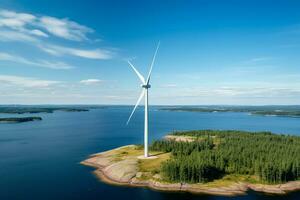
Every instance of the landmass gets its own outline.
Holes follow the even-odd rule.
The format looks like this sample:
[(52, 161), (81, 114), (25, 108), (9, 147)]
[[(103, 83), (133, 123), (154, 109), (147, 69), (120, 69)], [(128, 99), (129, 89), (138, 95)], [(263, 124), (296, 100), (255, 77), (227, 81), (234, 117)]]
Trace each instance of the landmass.
[(9, 118), (0, 118), (0, 123), (19, 123), (33, 121), (39, 121), (43, 119), (40, 117), (11, 117)]
[(121, 147), (108, 151), (91, 155), (90, 157), (81, 163), (96, 168), (94, 172), (102, 181), (111, 184), (147, 187), (158, 190), (173, 191), (179, 191), (217, 195), (232, 196), (246, 194), (248, 190), (273, 194), (283, 194), (300, 189), (300, 137), (284, 135), (276, 135), (268, 132), (254, 133), (239, 131), (221, 131), (204, 130), (200, 131), (175, 132), (160, 140), (154, 141), (151, 145), (150, 157), (146, 159), (140, 158), (143, 153), (143, 148), (139, 145), (130, 145)]
[(58, 106), (26, 106), (18, 105), (16, 106), (0, 106), (0, 113), (11, 114), (25, 114), (30, 113), (28, 114), (37, 113), (52, 113), (56, 111), (73, 112), (86, 112), (90, 110), (90, 109), (94, 109), (105, 108), (102, 106)]
[(194, 106), (196, 107), (190, 106), (181, 106), (177, 107), (171, 106), (173, 107), (164, 107), (159, 109), (161, 110), (172, 111), (193, 112), (246, 112), (255, 115), (273, 116), (292, 117), (300, 117), (300, 106)]
[[(104, 108), (104, 106), (92, 105), (85, 105), (87, 106), (81, 105), (68, 105), (64, 106), (40, 105), (0, 105), (0, 113), (7, 114), (29, 114), (48, 113), (52, 113), (56, 111), (69, 112), (86, 112), (90, 110), (91, 109), (97, 109)], [(33, 116), (35, 117), (10, 117), (0, 118), (0, 123), (18, 123), (25, 122), (42, 120), (42, 118), (37, 116)]]
[(285, 111), (279, 110), (277, 111), (255, 111), (250, 113), (253, 114), (260, 115), (269, 116), (279, 116), (294, 117), (300, 117), (300, 111)]

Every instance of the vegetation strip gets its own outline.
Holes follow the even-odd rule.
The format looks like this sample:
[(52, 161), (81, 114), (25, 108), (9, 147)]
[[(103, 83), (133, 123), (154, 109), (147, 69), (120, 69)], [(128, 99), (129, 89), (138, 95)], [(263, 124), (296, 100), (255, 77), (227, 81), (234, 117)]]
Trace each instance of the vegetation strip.
[(185, 106), (181, 107), (168, 107), (162, 108), (159, 110), (186, 112), (244, 112), (249, 113), (255, 115), (273, 116), (292, 117), (300, 117), (300, 107), (298, 106), (225, 106), (223, 107), (219, 106), (213, 107), (215, 106), (199, 107), (194, 107)]

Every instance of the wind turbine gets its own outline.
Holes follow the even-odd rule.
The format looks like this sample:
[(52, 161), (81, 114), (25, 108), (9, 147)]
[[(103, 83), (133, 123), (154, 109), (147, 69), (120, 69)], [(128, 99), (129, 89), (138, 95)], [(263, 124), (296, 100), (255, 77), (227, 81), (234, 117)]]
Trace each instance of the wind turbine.
[(143, 97), (144, 97), (145, 101), (144, 108), (145, 106), (144, 127), (144, 156), (145, 158), (149, 157), (148, 150), (148, 90), (151, 86), (149, 83), (153, 66), (155, 61), (156, 55), (160, 45), (160, 42), (159, 42), (156, 49), (151, 63), (149, 72), (148, 73), (147, 79), (144, 78), (129, 60), (128, 63), (131, 68), (132, 68), (137, 75), (141, 82), (142, 91), (131, 113), (127, 122), (127, 126), (130, 121), (137, 107), (140, 103)]

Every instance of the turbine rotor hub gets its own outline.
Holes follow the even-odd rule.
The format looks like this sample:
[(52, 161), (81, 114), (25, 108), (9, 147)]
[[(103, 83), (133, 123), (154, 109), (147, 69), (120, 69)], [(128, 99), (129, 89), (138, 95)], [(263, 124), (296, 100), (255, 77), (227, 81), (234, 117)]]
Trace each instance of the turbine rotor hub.
[(149, 84), (142, 84), (141, 86), (144, 88), (149, 89), (147, 88), (151, 88), (151, 85)]

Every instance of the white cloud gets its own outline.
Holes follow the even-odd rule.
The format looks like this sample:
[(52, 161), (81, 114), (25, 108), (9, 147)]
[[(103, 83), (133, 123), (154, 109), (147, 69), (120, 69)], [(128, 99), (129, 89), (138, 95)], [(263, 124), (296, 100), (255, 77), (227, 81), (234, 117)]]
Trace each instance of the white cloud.
[(60, 83), (57, 81), (43, 80), (35, 78), (29, 77), (16, 76), (4, 75), (0, 75), (0, 83), (3, 85), (9, 85), (21, 87), (38, 88), (46, 88), (52, 85)]
[(84, 58), (93, 59), (109, 59), (112, 57), (112, 53), (110, 51), (98, 49), (90, 50), (77, 49), (75, 48), (64, 47), (56, 45), (49, 45), (47, 46), (43, 45), (39, 45), (39, 48), (48, 53), (58, 56), (67, 55), (76, 56)]
[(9, 30), (5, 30), (1, 31), (0, 29), (0, 41), (10, 41), (27, 42), (36, 42), (39, 40), (34, 37), (28, 34), (21, 32), (13, 31)]
[(44, 37), (49, 37), (49, 35), (45, 33), (40, 30), (36, 29), (32, 30), (29, 32), (29, 33), (33, 35)]
[(80, 83), (87, 85), (91, 85), (98, 84), (102, 82), (102, 80), (96, 79), (87, 79), (85, 80), (81, 80)]
[(2, 52), (0, 52), (0, 61), (7, 61), (24, 64), (27, 65), (42, 67), (53, 69), (70, 69), (74, 67), (66, 63), (58, 61), (54, 62), (49, 61), (45, 60), (41, 60), (33, 61), (27, 59), (20, 56), (10, 54)]
[(0, 26), (4, 26), (9, 27), (15, 29), (22, 29), (26, 25), (33, 22), (36, 18), (36, 17), (30, 14), (24, 13), (17, 13), (13, 11), (4, 10), (0, 10)]
[(109, 59), (112, 57), (112, 53), (110, 50), (100, 49), (81, 49), (49, 44), (49, 43), (45, 40), (51, 36), (55, 36), (61, 38), (69, 40), (78, 41), (89, 40), (86, 34), (93, 32), (93, 29), (90, 28), (70, 20), (66, 18), (61, 19), (49, 16), (39, 16), (26, 13), (18, 13), (13, 11), (3, 10), (0, 9), (0, 41), (9, 42), (14, 41), (21, 42), (25, 42), (35, 46), (46, 52), (57, 56), (68, 55), (91, 59)]
[[(37, 29), (28, 28), (28, 26), (33, 26), (35, 22), (36, 24), (37, 17), (33, 15), (25, 13), (17, 13), (13, 11), (4, 10), (0, 10), (0, 27), (2, 27), (12, 29), (18, 32), (14, 33), (14, 34), (18, 33), (22, 33), (23, 35), (21, 39), (24, 39), (25, 35), (33, 35), (41, 37), (48, 37), (48, 35), (42, 31)], [(26, 42), (28, 39), (25, 38)], [(34, 39), (30, 39), (31, 41)], [(5, 34), (8, 35), (10, 34)], [(13, 38), (12, 36), (11, 39)]]
[(33, 65), (49, 68), (54, 69), (70, 69), (74, 68), (74, 67), (64, 62), (59, 61), (51, 62), (53, 61), (41, 60), (36, 61), (38, 62), (33, 62), (32, 61)]
[(92, 29), (85, 26), (79, 24), (73, 21), (71, 21), (67, 19), (60, 19), (48, 16), (44, 16), (39, 19), (39, 25), (50, 33), (58, 37), (59, 37), (70, 40), (80, 41), (85, 40), (87, 39), (86, 34), (94, 31)]
[(86, 34), (94, 31), (91, 28), (81, 25), (75, 22), (65, 18), (61, 19), (49, 16), (36, 16), (31, 14), (25, 13), (18, 13), (13, 11), (5, 10), (0, 10), (0, 27), (8, 28), (20, 31), (25, 33), (32, 34), (38, 36), (46, 37), (49, 35), (38, 29), (37, 28), (43, 29), (54, 36), (70, 40), (79, 41), (86, 40), (87, 38)]

